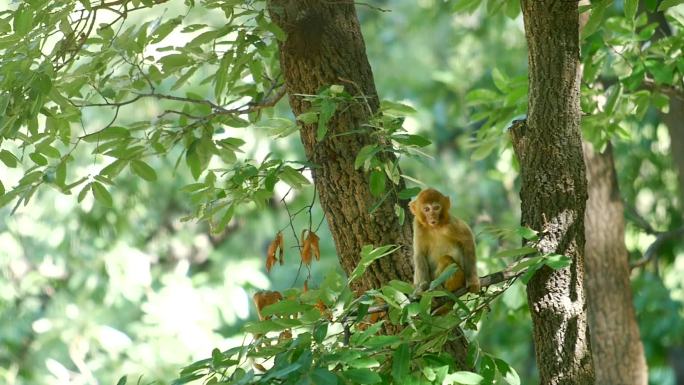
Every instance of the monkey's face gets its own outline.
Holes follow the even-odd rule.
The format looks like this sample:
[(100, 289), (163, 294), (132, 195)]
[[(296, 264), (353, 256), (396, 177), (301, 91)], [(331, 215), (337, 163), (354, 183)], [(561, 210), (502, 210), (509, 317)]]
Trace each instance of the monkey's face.
[(430, 202), (423, 205), (422, 208), (422, 213), (425, 218), (425, 223), (432, 227), (435, 227), (441, 224), (442, 212), (442, 205), (438, 202)]
[(421, 191), (415, 200), (411, 202), (409, 206), (417, 221), (424, 226), (434, 228), (445, 224), (449, 222), (449, 216), (448, 212), (450, 207), (450, 199), (435, 189), (428, 189)]

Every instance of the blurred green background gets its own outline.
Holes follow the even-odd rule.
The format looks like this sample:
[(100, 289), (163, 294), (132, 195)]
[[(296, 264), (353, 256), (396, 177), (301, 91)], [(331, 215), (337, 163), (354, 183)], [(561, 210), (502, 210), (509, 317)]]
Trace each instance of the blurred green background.
[[(182, 365), (210, 355), (213, 347), (224, 349), (243, 343), (242, 324), (257, 317), (250, 297), (259, 289), (281, 290), (303, 284), (308, 272), (299, 266), (298, 252), (289, 247), (284, 266), (276, 266), (269, 275), (265, 270), (266, 249), (278, 230), (284, 230), (286, 246), (294, 244), (287, 214), (308, 206), (314, 192), (311, 186), (283, 198), (288, 188), (282, 185), (268, 207), (241, 206), (224, 234), (212, 236), (206, 223), (182, 220), (191, 210), (188, 194), (179, 189), (193, 180), (184, 166), (173, 170), (177, 153), (152, 163), (159, 177), (153, 184), (124, 172), (112, 190), (114, 209), (102, 207), (89, 195), (80, 203), (49, 188), (40, 189), (31, 202), (10, 216), (11, 206), (0, 209), (0, 384), (114, 384), (124, 373), (148, 382), (170, 383)], [(408, 132), (423, 134), (434, 142), (427, 150), (432, 159), (403, 161), (403, 172), (447, 193), (453, 201), (452, 212), (469, 222), (477, 233), (480, 275), (499, 270), (507, 261), (489, 257), (502, 247), (515, 247), (520, 240), (493, 236), (492, 227), (514, 226), (519, 222), (518, 178), (512, 150), (506, 145), (505, 126), (496, 126), (492, 151), (477, 151), (478, 109), (466, 97), (474, 88), (495, 88), (494, 69), (512, 79), (525, 77), (527, 57), (522, 20), (513, 10), (490, 15), (484, 5), (463, 13), (464, 3), (435, 0), (394, 0), (357, 6), (378, 91), (382, 97), (414, 106), (418, 112), (403, 123)], [(668, 229), (682, 225), (682, 201), (670, 153), (684, 150), (671, 147), (668, 132), (653, 109), (643, 119), (625, 122), (629, 136), (613, 143), (623, 199), (656, 229)], [(651, 265), (633, 271), (634, 300), (653, 384), (675, 384), (672, 357), (684, 360), (684, 328), (684, 250), (679, 239), (661, 248), (657, 270)], [(483, 349), (506, 360), (519, 372), (524, 384), (537, 382), (531, 328), (523, 284), (517, 282), (493, 307), (480, 324), (476, 339)], [(259, 129), (245, 128), (232, 133), (246, 141), (242, 158), (262, 159), (269, 151), (284, 159), (304, 159), (297, 135), (275, 141)], [(330, 269), (340, 269), (325, 221), (320, 229), (322, 261), (313, 263), (309, 285), (314, 287)], [(633, 259), (637, 259), (655, 239), (628, 221), (626, 241)], [(179, 10), (171, 3), (133, 15), (132, 23), (174, 16)], [(103, 165), (78, 149), (73, 174), (84, 174)], [(200, 20), (220, 25), (222, 15), (194, 9), (184, 23)], [(0, 179), (8, 186), (21, 177), (23, 170), (0, 168)], [(151, 99), (145, 111), (130, 111), (130, 120), (151, 114), (157, 108)], [(109, 117), (85, 115), (85, 125), (101, 126)], [(294, 228), (301, 229), (310, 218), (302, 214), (295, 219)], [(319, 207), (315, 206), (312, 215), (315, 224), (323, 218)], [(277, 106), (280, 116), (288, 116), (288, 106), (282, 102)], [(9, 1), (0, 1), (0, 10), (11, 5)], [(621, 12), (621, 3), (611, 11)], [(681, 7), (671, 12), (682, 15)]]

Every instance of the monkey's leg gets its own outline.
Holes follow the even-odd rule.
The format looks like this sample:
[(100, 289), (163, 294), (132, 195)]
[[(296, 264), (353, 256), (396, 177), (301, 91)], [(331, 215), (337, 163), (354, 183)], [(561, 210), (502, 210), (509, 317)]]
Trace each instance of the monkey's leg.
[(462, 269), (459, 269), (450, 277), (445, 281), (445, 287), (448, 291), (453, 292), (465, 286), (465, 275)]

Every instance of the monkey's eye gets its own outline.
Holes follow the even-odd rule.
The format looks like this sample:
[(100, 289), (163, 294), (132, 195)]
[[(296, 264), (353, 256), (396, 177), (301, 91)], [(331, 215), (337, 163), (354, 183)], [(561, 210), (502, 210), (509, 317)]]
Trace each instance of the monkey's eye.
[(424, 212), (428, 212), (430, 211), (430, 207), (428, 206), (424, 206), (423, 209)]
[(442, 208), (441, 207), (439, 204), (435, 204), (434, 206), (433, 204), (433, 210), (438, 211)]

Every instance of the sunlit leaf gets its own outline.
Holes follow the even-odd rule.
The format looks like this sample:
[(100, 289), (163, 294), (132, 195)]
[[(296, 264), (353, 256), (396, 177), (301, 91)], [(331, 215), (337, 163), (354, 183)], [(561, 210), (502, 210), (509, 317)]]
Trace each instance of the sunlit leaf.
[(146, 163), (140, 160), (132, 160), (130, 164), (131, 169), (135, 174), (148, 181), (157, 181), (157, 175), (154, 169)]
[(100, 182), (94, 182), (90, 185), (92, 185), (93, 196), (98, 202), (107, 207), (113, 207), (113, 200), (110, 194), (105, 187)]

